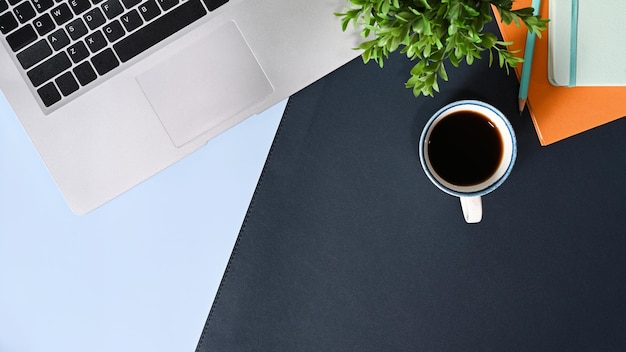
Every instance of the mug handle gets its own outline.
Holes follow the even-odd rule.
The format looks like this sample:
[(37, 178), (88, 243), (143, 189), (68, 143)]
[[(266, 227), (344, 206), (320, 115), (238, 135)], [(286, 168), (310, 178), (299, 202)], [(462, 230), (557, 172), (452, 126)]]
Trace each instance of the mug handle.
[(474, 196), (472, 197), (460, 197), (461, 206), (466, 223), (479, 223), (482, 218), (482, 201), (480, 196)]

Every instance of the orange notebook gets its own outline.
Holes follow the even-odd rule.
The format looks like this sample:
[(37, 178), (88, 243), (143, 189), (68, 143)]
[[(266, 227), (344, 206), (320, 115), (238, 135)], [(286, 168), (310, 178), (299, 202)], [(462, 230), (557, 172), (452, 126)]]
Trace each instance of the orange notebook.
[[(626, 87), (557, 87), (550, 84), (548, 80), (548, 45), (549, 27), (548, 23), (548, 32), (542, 32), (542, 37), (536, 40), (527, 104), (541, 145), (547, 145), (618, 119), (626, 115)], [(505, 41), (514, 41), (511, 50), (522, 50), (517, 55), (522, 57), (525, 43), (527, 30), (523, 23), (519, 28), (515, 24), (507, 25), (503, 24), (495, 10), (497, 23)], [(513, 8), (531, 7), (531, 0), (515, 0)], [(548, 19), (548, 0), (543, 0), (540, 9), (541, 16)], [(522, 65), (518, 65), (516, 72), (520, 78)]]

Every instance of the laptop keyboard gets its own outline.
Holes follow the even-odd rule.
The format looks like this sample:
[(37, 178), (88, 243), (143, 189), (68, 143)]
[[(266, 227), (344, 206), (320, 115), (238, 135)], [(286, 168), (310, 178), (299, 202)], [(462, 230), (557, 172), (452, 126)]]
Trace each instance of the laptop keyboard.
[(45, 106), (50, 107), (75, 94), (84, 87), (95, 84), (97, 79), (123, 64), (214, 10), (225, 4), (227, 0), (0, 0), (0, 30)]

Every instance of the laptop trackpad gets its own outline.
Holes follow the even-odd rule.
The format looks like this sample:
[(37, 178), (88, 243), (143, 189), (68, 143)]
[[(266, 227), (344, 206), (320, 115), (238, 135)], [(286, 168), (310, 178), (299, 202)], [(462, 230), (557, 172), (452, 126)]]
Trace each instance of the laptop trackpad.
[(173, 142), (178, 148), (236, 114), (258, 102), (263, 98), (273, 92), (273, 87), (254, 56), (234, 22), (229, 22), (182, 51), (137, 77), (138, 82)]

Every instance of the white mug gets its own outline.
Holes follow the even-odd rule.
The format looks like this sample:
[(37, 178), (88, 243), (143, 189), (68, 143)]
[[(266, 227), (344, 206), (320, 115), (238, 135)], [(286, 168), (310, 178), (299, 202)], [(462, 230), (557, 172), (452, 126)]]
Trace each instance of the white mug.
[(479, 223), (482, 218), (482, 196), (498, 188), (510, 174), (517, 154), (517, 145), (513, 128), (506, 118), (498, 109), (484, 102), (473, 100), (462, 100), (444, 106), (429, 119), (420, 137), (419, 148), (420, 162), (428, 178), (441, 190), (451, 195), (459, 197), (466, 223)]

